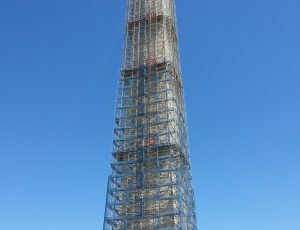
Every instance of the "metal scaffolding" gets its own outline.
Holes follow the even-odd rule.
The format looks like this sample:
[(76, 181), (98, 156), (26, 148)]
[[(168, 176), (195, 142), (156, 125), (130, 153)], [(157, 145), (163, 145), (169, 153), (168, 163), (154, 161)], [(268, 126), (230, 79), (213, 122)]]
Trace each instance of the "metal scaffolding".
[(187, 137), (186, 118), (184, 110), (183, 91), (180, 66), (174, 0), (128, 0), (126, 31), (123, 63), (119, 81), (113, 145), (113, 159), (111, 164), (112, 172), (108, 179), (106, 209), (103, 229), (108, 230), (160, 229), (171, 230), (197, 230), (193, 189), (191, 185), (190, 164)]

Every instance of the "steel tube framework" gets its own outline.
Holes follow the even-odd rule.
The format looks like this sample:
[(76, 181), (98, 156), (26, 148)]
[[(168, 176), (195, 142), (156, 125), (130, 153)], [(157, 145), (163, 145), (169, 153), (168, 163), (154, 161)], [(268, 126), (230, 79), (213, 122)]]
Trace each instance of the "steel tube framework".
[(182, 85), (174, 0), (128, 0), (125, 40), (123, 63), (119, 82), (113, 144), (112, 161), (111, 166), (112, 172), (108, 179), (106, 207), (103, 230), (132, 230), (136, 229), (197, 230), (194, 196), (191, 184), (190, 166), (186, 122), (186, 118), (184, 110), (183, 89)]

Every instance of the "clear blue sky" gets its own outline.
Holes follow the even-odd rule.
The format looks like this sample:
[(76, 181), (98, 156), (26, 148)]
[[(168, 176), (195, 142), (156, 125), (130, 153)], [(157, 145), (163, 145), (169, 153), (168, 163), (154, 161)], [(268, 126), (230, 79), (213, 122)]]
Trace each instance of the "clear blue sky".
[[(109, 170), (117, 80), (120, 66), (124, 31), (125, 0), (48, 0), (0, 0), (0, 230), (98, 230), (102, 228), (107, 177)], [(196, 195), (199, 230), (300, 230), (300, 17), (300, 0), (177, 0), (177, 8), (184, 83), (190, 138), (193, 180)]]

